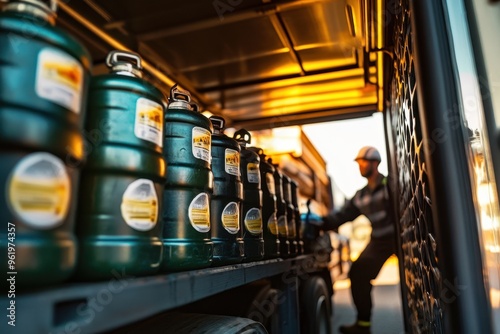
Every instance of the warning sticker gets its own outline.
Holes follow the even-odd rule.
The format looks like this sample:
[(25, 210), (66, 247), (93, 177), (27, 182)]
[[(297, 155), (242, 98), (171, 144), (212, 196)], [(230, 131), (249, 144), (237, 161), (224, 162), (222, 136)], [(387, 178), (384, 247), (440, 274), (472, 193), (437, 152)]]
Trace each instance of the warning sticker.
[(237, 151), (232, 149), (226, 148), (225, 151), (225, 169), (226, 173), (237, 176), (241, 175), (240, 174), (240, 153)]
[(236, 234), (240, 229), (239, 222), (239, 205), (235, 202), (229, 202), (225, 207), (222, 213), (221, 218), (223, 227), (230, 233), (232, 234)]
[(192, 152), (194, 157), (209, 162), (211, 161), (211, 135), (210, 131), (200, 127), (194, 127), (192, 130)]
[(36, 93), (40, 97), (58, 104), (76, 113), (80, 113), (81, 102), (83, 86), (83, 67), (74, 57), (62, 51), (51, 48), (46, 48), (41, 51), (38, 56), (35, 89)]
[(149, 141), (163, 148), (163, 127), (164, 111), (161, 105), (151, 100), (144, 98), (138, 98), (136, 106), (136, 113), (134, 131), (135, 136), (141, 139)]
[(259, 164), (253, 163), (248, 163), (247, 166), (247, 178), (249, 183), (260, 183), (260, 171)]
[(141, 231), (147, 231), (152, 229), (156, 225), (158, 218), (158, 198), (152, 181), (147, 179), (139, 179), (128, 185), (122, 197), (121, 210), (122, 216), (127, 224), (134, 229)]
[(43, 229), (49, 229), (61, 224), (66, 217), (68, 212), (70, 202), (71, 190), (71, 183), (65, 167), (62, 161), (57, 157), (49, 153), (43, 152), (37, 152), (29, 155), (20, 160), (14, 168), (7, 183), (7, 191), (9, 204), (14, 213), (26, 224), (32, 227)]
[(206, 232), (210, 231), (210, 221), (209, 200), (209, 196), (205, 193), (200, 193), (192, 200), (189, 206), (188, 211), (189, 218), (192, 226), (199, 232)]
[(257, 208), (251, 208), (247, 213), (244, 220), (245, 226), (248, 231), (253, 234), (258, 234), (262, 233), (262, 221), (261, 210)]

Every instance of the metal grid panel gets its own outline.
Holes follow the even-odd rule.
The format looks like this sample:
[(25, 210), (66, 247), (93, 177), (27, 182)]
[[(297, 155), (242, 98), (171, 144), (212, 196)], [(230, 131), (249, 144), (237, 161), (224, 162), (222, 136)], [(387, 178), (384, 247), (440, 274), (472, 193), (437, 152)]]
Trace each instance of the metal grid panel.
[(418, 107), (410, 21), (411, 17), (408, 1), (402, 0), (400, 4), (402, 9), (395, 17), (394, 78), (392, 84), (392, 106), (391, 110), (392, 130), (395, 135), (395, 155), (398, 177), (396, 193), (399, 200), (399, 226), (403, 256), (402, 263), (404, 270), (403, 292), (405, 290), (409, 311), (409, 326), (414, 333), (444, 333), (443, 324), (443, 306), (440, 300), (442, 289), (442, 280), (440, 271), (438, 267), (438, 258), (432, 211), (432, 206), (428, 176), (424, 154), (424, 148)]

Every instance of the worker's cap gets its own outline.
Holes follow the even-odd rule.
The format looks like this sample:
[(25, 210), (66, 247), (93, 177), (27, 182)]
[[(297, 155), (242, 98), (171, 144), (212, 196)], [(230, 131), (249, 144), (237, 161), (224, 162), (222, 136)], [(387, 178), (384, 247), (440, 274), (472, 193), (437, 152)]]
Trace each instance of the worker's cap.
[(356, 157), (354, 160), (356, 161), (360, 159), (376, 161), (381, 162), (381, 157), (379, 151), (375, 148), (371, 146), (366, 146), (361, 148)]

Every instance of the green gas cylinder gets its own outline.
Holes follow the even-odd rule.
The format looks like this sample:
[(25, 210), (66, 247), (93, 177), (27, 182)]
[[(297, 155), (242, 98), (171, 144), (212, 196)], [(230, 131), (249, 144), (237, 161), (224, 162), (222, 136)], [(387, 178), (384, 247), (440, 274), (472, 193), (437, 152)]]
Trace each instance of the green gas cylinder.
[(213, 174), (211, 168), (211, 138), (213, 131), (213, 127), (209, 119), (200, 113), (196, 105), (192, 103), (189, 92), (179, 90), (175, 84), (170, 91), (169, 104), (165, 119), (164, 155), (167, 166), (167, 178), (164, 191), (163, 204), (163, 232), (164, 258), (162, 264), (162, 269), (167, 271), (186, 270), (211, 266), (213, 252), (213, 243), (211, 239), (210, 203), (213, 190)]
[(237, 140), (241, 148), (240, 160), (244, 194), (244, 199), (242, 205), (242, 220), (243, 236), (245, 247), (245, 261), (253, 261), (262, 259), (264, 255), (263, 224), (262, 219), (262, 197), (260, 167), (260, 158), (258, 154), (251, 150), (247, 149), (247, 145), (251, 143), (251, 136), (249, 132), (243, 128), (234, 133), (233, 137)]
[(0, 14), (0, 256), (3, 260), (1, 267), (4, 273), (17, 273), (15, 283), (18, 288), (32, 287), (60, 282), (72, 275), (76, 261), (76, 239), (73, 232), (76, 193), (80, 166), (84, 158), (84, 148), (82, 130), (90, 73), (91, 59), (89, 53), (79, 42), (62, 30), (55, 27), (56, 1), (25, 0), (21, 1), (8, 1)]
[(212, 170), (214, 177), (214, 182), (213, 195), (211, 199), (211, 238), (214, 244), (213, 257), (213, 265), (220, 265), (241, 262), (244, 256), (244, 246), (240, 219), (241, 209), (241, 203), (243, 199), (243, 185), (241, 180), (240, 165), (240, 148), (237, 141), (227, 136), (223, 133), (225, 121), (222, 117), (213, 116), (210, 117), (214, 130), (212, 137)]
[(280, 253), (280, 241), (278, 235), (277, 208), (277, 203), (275, 182), (274, 178), (275, 168), (270, 162), (266, 160), (266, 156), (262, 148), (254, 147), (247, 148), (259, 154), (260, 162), (259, 166), (261, 177), (262, 203), (263, 240), (264, 238), (264, 256), (266, 259), (279, 257)]
[(164, 107), (166, 103), (165, 98), (159, 90), (142, 78), (141, 57), (133, 53), (120, 51), (112, 51), (107, 55), (106, 64), (110, 69), (110, 73), (93, 77), (90, 84), (88, 112), (85, 127), (86, 132), (94, 140), (87, 145), (87, 162), (82, 171), (80, 186), (77, 225), (77, 233), (80, 244), (76, 279), (103, 279), (112, 277), (117, 272), (133, 276), (153, 274), (159, 270), (162, 252), (161, 233), (161, 204), (166, 168), (162, 154)]
[(298, 244), (296, 238), (296, 228), (294, 207), (292, 203), (291, 180), (289, 176), (283, 174), (282, 182), (283, 186), (283, 196), (286, 206), (286, 215), (288, 230), (287, 236), (290, 244), (290, 256), (296, 256), (298, 253)]
[(292, 204), (294, 209), (294, 213), (296, 230), (296, 237), (298, 250), (298, 254), (304, 254), (303, 228), (302, 226), (301, 217), (298, 198), (299, 198), (299, 191), (297, 182), (291, 179), (291, 188)]
[[(280, 243), (280, 257), (285, 258), (289, 257), (290, 253), (290, 243), (288, 239), (287, 209), (287, 205), (284, 198), (283, 191), (283, 175), (277, 165), (275, 168), (274, 176), (275, 184), (276, 197), (277, 209), (277, 213), (278, 235)], [(272, 161), (269, 162), (272, 163)]]

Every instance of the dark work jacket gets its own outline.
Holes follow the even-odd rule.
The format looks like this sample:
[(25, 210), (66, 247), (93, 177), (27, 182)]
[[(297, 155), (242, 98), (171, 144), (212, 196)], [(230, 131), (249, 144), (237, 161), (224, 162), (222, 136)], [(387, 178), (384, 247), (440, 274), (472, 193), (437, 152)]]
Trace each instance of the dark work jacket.
[(372, 192), (369, 188), (368, 185), (356, 192), (352, 199), (348, 200), (340, 211), (334, 211), (323, 217), (325, 224), (324, 229), (329, 230), (336, 229), (345, 222), (351, 221), (363, 214), (368, 218), (372, 226), (372, 232), (371, 237), (374, 238), (389, 236), (394, 234), (395, 228), (391, 213), (387, 181), (387, 178), (382, 175), (379, 180), (378, 184)]

